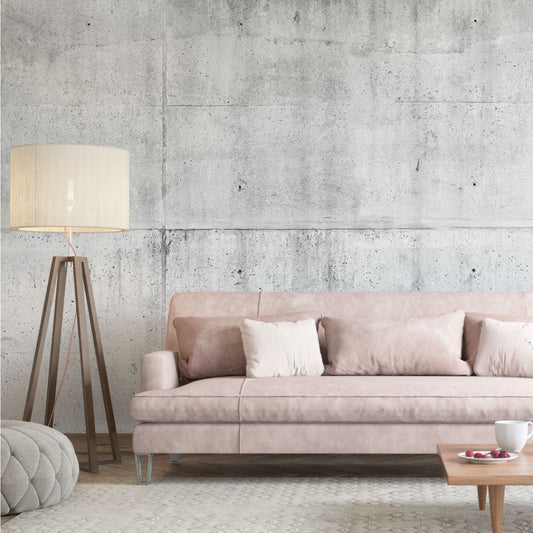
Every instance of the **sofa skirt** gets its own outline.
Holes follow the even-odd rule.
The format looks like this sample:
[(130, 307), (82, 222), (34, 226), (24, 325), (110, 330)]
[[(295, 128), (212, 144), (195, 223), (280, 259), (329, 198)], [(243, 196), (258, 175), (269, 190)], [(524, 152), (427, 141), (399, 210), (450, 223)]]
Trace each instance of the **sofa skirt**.
[(133, 434), (133, 449), (135, 453), (262, 454), (397, 454), (434, 454), (438, 443), (495, 444), (494, 425), (490, 424), (346, 424), (339, 423), (301, 424), (284, 424), (260, 423), (240, 424), (236, 423), (186, 424), (142, 423), (135, 427)]

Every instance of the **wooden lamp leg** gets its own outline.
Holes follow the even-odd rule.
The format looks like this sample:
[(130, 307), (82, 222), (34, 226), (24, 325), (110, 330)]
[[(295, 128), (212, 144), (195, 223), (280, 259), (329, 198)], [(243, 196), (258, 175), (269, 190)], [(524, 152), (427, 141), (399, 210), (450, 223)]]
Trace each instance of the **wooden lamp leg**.
[(86, 429), (87, 434), (88, 454), (89, 470), (94, 473), (98, 472), (98, 466), (96, 454), (96, 438), (91, 378), (87, 329), (86, 308), (84, 294), (82, 264), (81, 258), (75, 257), (73, 262), (74, 264), (74, 281), (80, 351), (82, 380)]
[(65, 293), (67, 262), (64, 261), (59, 264), (53, 326), (52, 342), (50, 360), (46, 405), (44, 425), (53, 424), (53, 412), (55, 401), (58, 369), (60, 345)]
[(23, 421), (30, 421), (31, 419), (40, 369), (42, 361), (42, 357), (50, 313), (52, 305), (54, 288), (55, 288), (58, 276), (59, 267), (64, 258), (60, 257), (54, 257), (52, 261), (41, 319), (30, 379), (23, 417)]
[[(88, 453), (89, 470), (94, 473), (98, 473), (94, 408), (92, 391), (87, 324), (87, 308), (89, 315), (104, 403), (113, 457), (113, 462), (120, 462), (120, 452), (101, 340), (88, 265), (86, 257), (53, 257), (43, 309), (24, 412), (23, 420), (30, 421), (31, 419), (47, 330), (55, 288), (56, 294), (50, 363), (45, 414), (45, 426), (52, 420), (56, 391), (61, 333), (64, 304), (67, 263), (73, 263), (75, 295), (80, 354)], [(84, 298), (87, 297), (87, 306)]]
[(120, 451), (118, 438), (112, 406), (111, 398), (100, 333), (97, 317), (93, 291), (89, 271), (88, 262), (86, 258), (82, 258), (83, 279), (87, 298), (88, 310), (92, 333), (103, 398), (112, 451), (113, 458), (116, 462), (120, 462)]

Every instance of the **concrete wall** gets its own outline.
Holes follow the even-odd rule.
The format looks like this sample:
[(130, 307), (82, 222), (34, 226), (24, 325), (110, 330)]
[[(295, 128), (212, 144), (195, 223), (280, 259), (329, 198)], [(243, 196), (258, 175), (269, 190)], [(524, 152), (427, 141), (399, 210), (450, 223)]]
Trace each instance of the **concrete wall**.
[[(119, 432), (132, 430), (127, 401), (139, 385), (139, 355), (162, 346), (167, 303), (174, 290), (520, 290), (533, 288), (533, 6), (530, 0), (260, 0), (3, 0), (2, 13), (2, 417), (21, 417), (51, 255), (67, 253), (62, 236), (9, 231), (9, 147), (23, 143), (56, 142), (115, 145), (131, 153), (131, 232), (119, 235), (87, 235), (76, 237), (77, 250), (90, 259)], [(67, 432), (84, 430), (78, 357), (76, 349), (57, 413), (57, 427)], [(98, 431), (106, 430), (100, 406)]]

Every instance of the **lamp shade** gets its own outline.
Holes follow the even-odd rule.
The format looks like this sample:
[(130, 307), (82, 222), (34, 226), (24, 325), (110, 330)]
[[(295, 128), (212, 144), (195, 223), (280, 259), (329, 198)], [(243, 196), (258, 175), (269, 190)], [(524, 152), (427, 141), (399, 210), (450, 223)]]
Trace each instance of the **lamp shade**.
[(100, 146), (49, 144), (36, 144), (12, 147), (10, 161), (11, 179), (10, 202), (10, 228), (18, 230), (31, 231), (62, 232), (65, 227), (74, 232), (109, 232), (124, 231), (129, 228), (129, 154), (127, 150)]

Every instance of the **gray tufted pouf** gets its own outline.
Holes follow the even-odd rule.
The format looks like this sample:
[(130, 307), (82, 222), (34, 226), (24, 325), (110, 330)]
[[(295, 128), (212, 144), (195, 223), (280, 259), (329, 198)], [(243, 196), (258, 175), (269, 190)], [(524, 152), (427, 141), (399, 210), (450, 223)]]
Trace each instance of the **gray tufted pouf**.
[(67, 437), (55, 429), (35, 423), (3, 419), (0, 423), (1, 442), (1, 515), (14, 514), (57, 504), (70, 496), (77, 481), (79, 473), (79, 464), (72, 444)]

